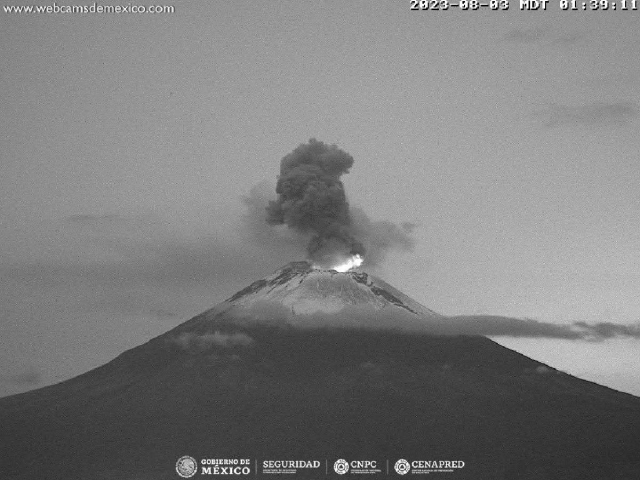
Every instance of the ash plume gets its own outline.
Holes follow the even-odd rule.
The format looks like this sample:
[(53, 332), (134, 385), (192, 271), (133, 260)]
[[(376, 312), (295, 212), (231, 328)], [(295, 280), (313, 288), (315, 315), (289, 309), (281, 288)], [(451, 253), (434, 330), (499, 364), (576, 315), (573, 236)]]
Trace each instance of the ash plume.
[(269, 202), (267, 209), (267, 222), (273, 225), (284, 224), (300, 232), (312, 235), (307, 247), (308, 254), (311, 259), (323, 261), (335, 254), (365, 254), (364, 247), (354, 236), (351, 217), (344, 187), (339, 177), (348, 172), (354, 162), (354, 158), (334, 145), (329, 145), (312, 138), (308, 143), (299, 146), (281, 160), (280, 171), (276, 188), (278, 200)]
[(360, 209), (350, 210), (341, 176), (348, 173), (354, 162), (353, 157), (335, 145), (329, 145), (311, 138), (308, 143), (300, 145), (282, 159), (276, 188), (277, 200), (269, 202), (267, 209), (267, 222), (271, 225), (285, 225), (309, 239), (306, 248), (308, 257), (317, 263), (328, 264), (337, 259), (356, 254), (363, 256), (371, 254), (366, 261), (371, 265), (379, 262), (389, 249), (410, 250), (414, 243), (407, 226), (399, 227), (390, 222), (374, 222)]

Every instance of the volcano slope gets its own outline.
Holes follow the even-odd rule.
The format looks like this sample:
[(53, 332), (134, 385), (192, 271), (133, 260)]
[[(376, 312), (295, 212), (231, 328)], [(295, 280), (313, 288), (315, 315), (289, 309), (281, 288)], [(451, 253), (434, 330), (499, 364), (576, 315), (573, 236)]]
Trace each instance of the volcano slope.
[[(486, 479), (640, 479), (640, 399), (567, 375), (479, 336), (434, 335), (411, 328), (386, 328), (393, 323), (378, 323), (378, 328), (366, 328), (343, 317), (345, 327), (339, 327), (341, 315), (336, 298), (371, 309), (370, 290), (380, 299), (375, 315), (392, 314), (391, 308), (410, 309), (425, 321), (442, 318), (361, 273), (341, 276), (290, 266), (234, 295), (229, 300), (145, 344), (128, 351), (107, 364), (69, 381), (0, 400), (0, 477), (10, 479), (176, 479), (175, 461), (184, 454), (199, 458), (312, 459), (333, 461), (338, 458), (360, 459), (463, 460), (466, 466), (452, 473), (441, 473), (447, 478)], [(304, 314), (297, 312), (278, 320), (276, 309), (266, 307), (270, 298), (287, 309), (303, 304)], [(346, 286), (359, 274), (364, 297)], [(298, 289), (309, 280), (317, 286), (302, 294)], [(324, 324), (308, 324), (319, 321), (318, 307), (326, 317)], [(339, 282), (319, 285), (328, 278)]]

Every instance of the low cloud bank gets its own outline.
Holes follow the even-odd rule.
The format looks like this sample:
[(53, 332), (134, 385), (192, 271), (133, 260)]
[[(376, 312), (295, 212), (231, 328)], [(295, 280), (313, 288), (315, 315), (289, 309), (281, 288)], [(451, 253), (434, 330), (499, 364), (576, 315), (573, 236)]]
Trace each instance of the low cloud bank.
[(340, 311), (323, 312), (319, 311), (305, 314), (297, 314), (277, 302), (259, 301), (250, 306), (213, 309), (212, 314), (238, 325), (248, 326), (253, 324), (270, 325), (287, 325), (299, 328), (336, 328), (378, 330), (440, 335), (478, 335), (492, 337), (541, 338), (572, 340), (599, 341), (615, 337), (627, 337), (640, 339), (640, 325), (626, 325), (610, 323), (601, 323), (589, 324), (582, 321), (571, 324), (557, 324), (530, 319), (521, 319), (501, 316), (479, 315), (444, 317), (421, 317), (399, 308), (386, 308), (379, 310), (365, 306), (346, 306)]
[(623, 337), (640, 338), (640, 325), (625, 325), (606, 322), (590, 324), (585, 322), (576, 322), (572, 324), (558, 324), (529, 319), (523, 319), (499, 316), (481, 315), (470, 315), (468, 316), (456, 316), (448, 318), (449, 323), (447, 330), (463, 334), (475, 334), (487, 336), (498, 336), (528, 338), (549, 338), (573, 340), (587, 340), (596, 341), (616, 337)]
[(216, 331), (212, 333), (198, 334), (186, 332), (171, 340), (182, 349), (187, 351), (196, 352), (204, 352), (216, 347), (231, 348), (239, 346), (244, 347), (251, 345), (254, 340), (249, 336), (241, 332), (227, 333)]

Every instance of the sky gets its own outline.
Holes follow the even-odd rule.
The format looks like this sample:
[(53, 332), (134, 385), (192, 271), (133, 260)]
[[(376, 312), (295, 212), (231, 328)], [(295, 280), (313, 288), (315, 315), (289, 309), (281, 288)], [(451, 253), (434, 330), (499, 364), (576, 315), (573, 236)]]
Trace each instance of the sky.
[[(435, 311), (450, 316), (500, 316), (564, 328), (575, 324), (627, 326), (637, 334), (640, 311), (640, 166), (640, 56), (640, 17), (637, 11), (562, 11), (553, 3), (546, 11), (524, 12), (513, 1), (509, 11), (410, 11), (408, 1), (255, 2), (222, 0), (214, 2), (176, 1), (174, 14), (0, 14), (0, 395), (9, 395), (65, 380), (95, 367), (185, 321), (288, 262), (305, 258), (304, 247), (283, 227), (269, 233), (261, 218), (269, 198), (274, 199), (281, 158), (312, 138), (337, 146), (354, 157), (353, 167), (342, 178), (350, 205), (377, 221), (413, 224), (413, 250), (391, 251), (383, 262), (364, 268)], [(636, 334), (563, 339), (550, 335), (524, 336), (515, 334), (491, 338), (567, 373), (640, 396), (640, 341)]]

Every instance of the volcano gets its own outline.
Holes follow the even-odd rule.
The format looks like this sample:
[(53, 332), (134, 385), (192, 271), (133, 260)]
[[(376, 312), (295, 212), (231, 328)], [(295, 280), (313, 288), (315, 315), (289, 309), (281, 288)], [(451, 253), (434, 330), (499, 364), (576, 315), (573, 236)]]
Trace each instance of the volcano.
[[(92, 371), (56, 385), (0, 399), (0, 470), (2, 479), (177, 479), (176, 461), (186, 454), (196, 459), (251, 459), (251, 477), (269, 476), (257, 471), (263, 460), (319, 460), (325, 469), (307, 473), (312, 478), (337, 476), (332, 467), (336, 459), (376, 460), (384, 476), (400, 477), (393, 468), (395, 461), (457, 461), (463, 468), (429, 474), (454, 479), (640, 479), (640, 399), (569, 375), (478, 336), (434, 334), (433, 325), (441, 325), (448, 320), (366, 272), (315, 269), (308, 262), (294, 262), (259, 280), (209, 310)], [(193, 478), (209, 476), (199, 470)]]
[(185, 331), (189, 331), (201, 323), (206, 330), (212, 323), (229, 322), (239, 325), (275, 325), (302, 328), (358, 328), (382, 330), (425, 331), (425, 319), (434, 321), (442, 317), (378, 278), (363, 272), (353, 270), (341, 273), (335, 270), (315, 268), (307, 262), (292, 262), (265, 279), (258, 280), (220, 304), (184, 325)]

